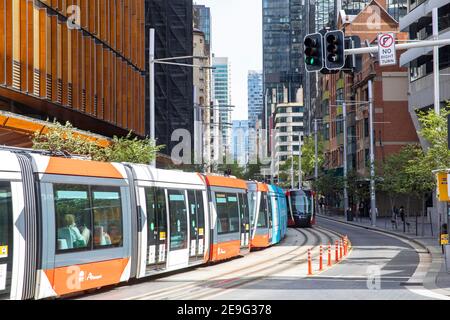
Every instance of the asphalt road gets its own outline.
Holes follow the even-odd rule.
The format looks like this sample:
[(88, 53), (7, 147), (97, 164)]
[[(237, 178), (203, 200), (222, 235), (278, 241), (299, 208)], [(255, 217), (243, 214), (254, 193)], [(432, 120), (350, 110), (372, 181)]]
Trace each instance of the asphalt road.
[(353, 249), (349, 256), (339, 264), (324, 272), (307, 278), (296, 278), (294, 269), (280, 274), (275, 274), (264, 280), (241, 287), (233, 291), (214, 297), (216, 299), (297, 299), (301, 300), (316, 299), (331, 300), (335, 299), (354, 300), (366, 300), (379, 299), (383, 300), (426, 299), (436, 298), (427, 292), (418, 288), (414, 292), (409, 289), (416, 287), (405, 284), (414, 274), (420, 262), (419, 255), (412, 246), (398, 239), (379, 233), (319, 218), (318, 226), (326, 228), (348, 236), (352, 243)]
[[(409, 300), (442, 298), (421, 287), (419, 271), (424, 268), (424, 262), (412, 245), (394, 237), (341, 223), (319, 218), (317, 226), (312, 229), (289, 230), (288, 237), (279, 245), (262, 251), (254, 252), (242, 258), (210, 266), (205, 266), (132, 285), (128, 285), (101, 291), (80, 298), (99, 300), (111, 299), (176, 300), (202, 299), (239, 300), (307, 300), (311, 299), (328, 300), (338, 299), (351, 300), (370, 300), (374, 299), (389, 300)], [(345, 259), (322, 272), (318, 272), (318, 253), (320, 244), (325, 246), (337, 239), (336, 234), (348, 235), (353, 247), (351, 252)], [(313, 276), (307, 276), (307, 249), (313, 249)], [(324, 265), (328, 260), (325, 253)]]

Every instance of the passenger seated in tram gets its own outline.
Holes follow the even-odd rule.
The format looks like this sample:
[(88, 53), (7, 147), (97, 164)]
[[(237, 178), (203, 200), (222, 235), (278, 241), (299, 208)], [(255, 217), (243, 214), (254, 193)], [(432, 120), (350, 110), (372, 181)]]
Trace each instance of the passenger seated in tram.
[(112, 244), (110, 235), (106, 232), (103, 230), (105, 229), (104, 226), (98, 225), (100, 226), (95, 226), (94, 241), (94, 245), (97, 246), (108, 246)]
[(108, 226), (108, 233), (107, 233), (110, 239), (109, 239), (111, 244), (114, 245), (121, 245), (122, 243), (122, 233), (120, 227), (115, 223), (113, 223)]
[(85, 238), (80, 232), (75, 222), (75, 216), (72, 214), (66, 214), (61, 224), (65, 226), (58, 229), (58, 249), (61, 250), (73, 249), (86, 247), (87, 243)]

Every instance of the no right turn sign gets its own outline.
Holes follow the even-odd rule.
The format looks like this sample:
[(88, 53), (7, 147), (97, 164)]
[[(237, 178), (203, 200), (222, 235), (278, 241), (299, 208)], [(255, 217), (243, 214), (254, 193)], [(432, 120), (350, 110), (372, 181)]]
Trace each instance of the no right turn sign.
[(379, 58), (380, 67), (381, 66), (397, 65), (397, 60), (395, 42), (395, 33), (384, 33), (378, 35)]

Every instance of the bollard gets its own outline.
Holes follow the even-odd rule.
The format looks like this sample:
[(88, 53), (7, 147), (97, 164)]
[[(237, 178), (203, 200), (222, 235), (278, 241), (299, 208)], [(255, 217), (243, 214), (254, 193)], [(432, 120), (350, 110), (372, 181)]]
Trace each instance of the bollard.
[(343, 243), (342, 238), (339, 242), (339, 256), (341, 260), (343, 257)]
[(322, 271), (323, 269), (323, 247), (321, 244), (320, 249), (319, 264), (319, 271)]
[(348, 252), (348, 240), (346, 235), (344, 238), (344, 256), (347, 256)]
[(335, 261), (336, 263), (339, 262), (339, 247), (338, 240), (336, 240), (335, 245)]
[(311, 253), (311, 249), (308, 249), (308, 275), (313, 275), (312, 270), (312, 262)]
[(328, 248), (328, 267), (331, 267), (332, 266), (331, 255), (331, 243), (329, 243)]

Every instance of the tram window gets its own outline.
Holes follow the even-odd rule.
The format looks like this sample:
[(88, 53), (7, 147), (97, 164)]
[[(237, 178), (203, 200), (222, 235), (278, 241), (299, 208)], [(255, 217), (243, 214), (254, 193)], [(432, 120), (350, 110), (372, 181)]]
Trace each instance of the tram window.
[(54, 193), (56, 217), (56, 247), (58, 251), (79, 250), (87, 250), (90, 246), (92, 230), (91, 213), (91, 209), (89, 193), (89, 187), (78, 185), (54, 185)]
[[(205, 234), (205, 229), (204, 231), (205, 223), (205, 215), (204, 208), (203, 193), (202, 191), (198, 191), (196, 192), (196, 196), (198, 211), (198, 226), (199, 228), (198, 233), (199, 231), (199, 236), (204, 236)], [(204, 230), (199, 230), (202, 229)]]
[(156, 209), (157, 211), (155, 200), (155, 192), (154, 188), (147, 188), (145, 189), (146, 197), (147, 219), (148, 232), (149, 236), (148, 238), (149, 244), (154, 244), (154, 239), (153, 234), (154, 236), (156, 229)]
[(94, 247), (99, 248), (111, 246), (116, 247), (122, 246), (123, 240), (122, 215), (120, 188), (102, 187), (93, 187), (92, 192), (93, 200), (92, 198), (94, 218)]
[(57, 252), (60, 253), (98, 249), (113, 247), (119, 247), (123, 245), (123, 236), (122, 213), (120, 192), (120, 188), (114, 187), (105, 187), (81, 185), (76, 185), (54, 184), (54, 192), (56, 223), (56, 244)]
[(166, 208), (166, 203), (165, 190), (160, 188), (156, 188), (155, 191), (155, 201), (157, 213), (157, 222), (159, 230), (159, 240), (164, 241), (162, 240), (166, 240), (167, 221)]
[[(8, 246), (10, 241), (9, 241), (12, 234), (12, 230), (10, 230), (11, 223), (12, 209), (11, 188), (9, 183), (4, 182), (0, 182), (0, 246), (3, 247)], [(1, 252), (0, 252), (0, 258), (6, 254)], [(13, 248), (9, 248), (10, 251)], [(8, 250), (8, 248), (5, 249)]]
[(188, 235), (187, 224), (187, 211), (186, 204), (185, 195), (184, 191), (170, 190), (168, 191), (169, 199), (170, 227), (170, 250), (179, 250), (187, 248)]
[(259, 228), (266, 228), (268, 227), (267, 218), (267, 205), (266, 198), (263, 193), (262, 195), (261, 193), (261, 199), (258, 217), (257, 226)]
[(243, 222), (243, 223), (247, 224), (249, 223), (248, 219), (249, 215), (248, 206), (248, 199), (244, 194), (240, 194), (239, 197), (240, 206), (241, 218)]
[(295, 195), (291, 195), (292, 203), (292, 208), (295, 213), (300, 214), (306, 214), (307, 212), (307, 202), (306, 204), (307, 199), (304, 195), (296, 194)]
[(256, 203), (257, 197), (257, 193), (252, 191), (253, 192), (248, 192), (248, 206), (250, 214), (250, 221), (252, 224), (252, 225), (256, 222), (254, 221), (255, 217)]
[(236, 233), (240, 231), (239, 207), (238, 198), (237, 194), (225, 193), (216, 193), (216, 204), (218, 219), (218, 223), (217, 225), (219, 234), (223, 234)]

